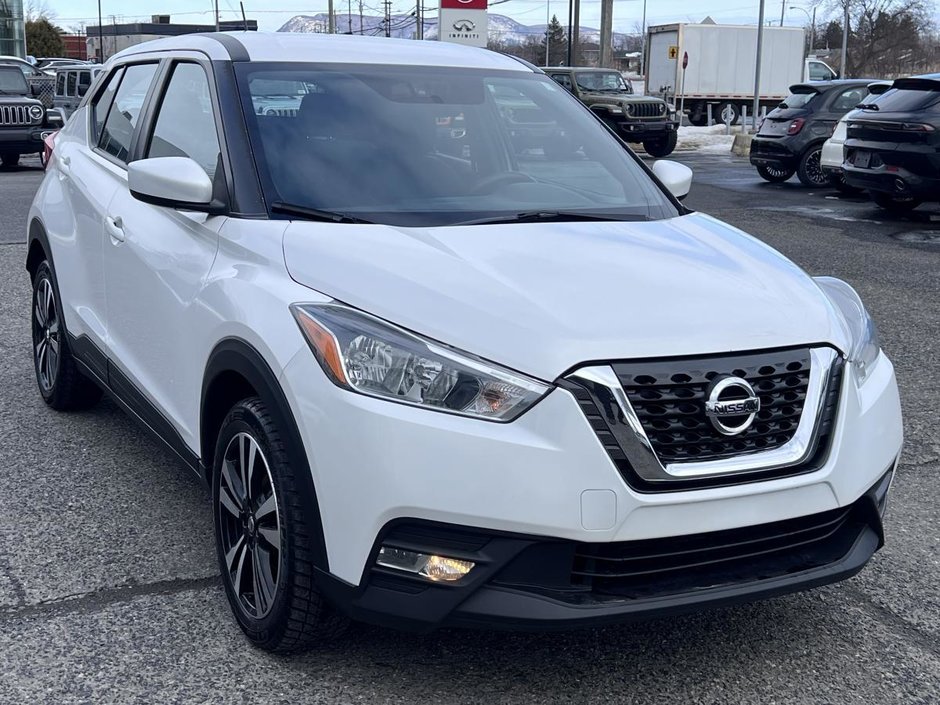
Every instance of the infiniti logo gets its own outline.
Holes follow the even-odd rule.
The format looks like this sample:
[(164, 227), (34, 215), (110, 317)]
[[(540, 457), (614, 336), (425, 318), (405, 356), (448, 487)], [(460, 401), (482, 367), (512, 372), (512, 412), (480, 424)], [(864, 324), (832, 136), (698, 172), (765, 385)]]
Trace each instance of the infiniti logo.
[(453, 23), (453, 27), (456, 31), (461, 32), (472, 32), (475, 28), (475, 24), (471, 21), (466, 19), (462, 19)]
[(739, 377), (723, 377), (710, 388), (705, 406), (706, 415), (714, 428), (724, 435), (731, 436), (743, 433), (751, 426), (761, 405), (751, 385), (745, 380)]

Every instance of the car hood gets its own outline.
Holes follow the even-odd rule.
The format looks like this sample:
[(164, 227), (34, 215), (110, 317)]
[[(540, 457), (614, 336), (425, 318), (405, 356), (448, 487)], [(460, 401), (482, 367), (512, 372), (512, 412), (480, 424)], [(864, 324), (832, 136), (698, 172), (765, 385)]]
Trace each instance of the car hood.
[(842, 322), (813, 280), (797, 266), (761, 242), (706, 215), (694, 214), (662, 221), (546, 223), (427, 228), (293, 222), (284, 233), (284, 253), (289, 274), (301, 284), (431, 338), (544, 380), (552, 380), (571, 368), (588, 361), (730, 352), (829, 342), (845, 350)]
[(30, 96), (24, 95), (12, 95), (0, 94), (0, 104), (31, 105), (35, 104), (38, 105), (42, 105), (42, 102)]

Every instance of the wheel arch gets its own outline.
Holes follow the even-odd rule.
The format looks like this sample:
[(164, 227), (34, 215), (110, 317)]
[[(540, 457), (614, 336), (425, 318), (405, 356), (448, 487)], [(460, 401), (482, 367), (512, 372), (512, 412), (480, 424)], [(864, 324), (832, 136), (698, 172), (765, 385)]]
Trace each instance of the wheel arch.
[(28, 229), (28, 240), (27, 255), (25, 265), (31, 277), (35, 276), (36, 271), (43, 259), (47, 259), (52, 266), (52, 255), (45, 229), (41, 221), (37, 218), (33, 218), (30, 223)]
[(328, 558), (318, 500), (303, 441), (289, 404), (275, 374), (262, 355), (249, 343), (242, 339), (231, 337), (219, 342), (208, 357), (201, 392), (199, 437), (200, 445), (200, 456), (206, 480), (211, 486), (216, 442), (222, 422), (233, 405), (242, 399), (257, 395), (269, 409), (282, 433), (291, 463), (297, 466), (301, 485), (298, 489), (311, 516), (315, 534), (312, 538), (314, 549), (314, 565), (323, 570), (328, 571)]

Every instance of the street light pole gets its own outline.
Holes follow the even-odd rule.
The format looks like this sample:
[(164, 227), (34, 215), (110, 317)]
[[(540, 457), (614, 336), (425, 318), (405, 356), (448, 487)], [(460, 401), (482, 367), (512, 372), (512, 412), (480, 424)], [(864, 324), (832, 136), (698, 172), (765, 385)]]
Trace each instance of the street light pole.
[(765, 6), (765, 0), (760, 0), (759, 13), (759, 20), (757, 30), (757, 49), (754, 90), (752, 118), (756, 127), (760, 100), (760, 86), (763, 38), (764, 28)]
[(646, 26), (647, 0), (643, 0), (643, 8), (641, 28), (642, 33), (641, 44), (640, 71), (640, 75), (645, 76), (645, 71), (646, 67), (645, 60), (647, 35)]
[(849, 35), (849, 0), (843, 0), (844, 6), (843, 40), (842, 42), (841, 61), (841, 78), (843, 79), (847, 78), (847, 47)]
[(218, 32), (220, 31), (219, 12), (219, 7), (218, 0), (215, 0), (214, 6), (215, 24), (215, 31)]
[(813, 53), (815, 46), (815, 28), (816, 6), (813, 7), (812, 15), (803, 7), (791, 5), (788, 10), (799, 10), (806, 14), (807, 18), (811, 20), (811, 33), (809, 47), (809, 53)]
[(549, 66), (549, 59), (550, 29), (550, 0), (546, 0), (546, 30), (545, 67)]
[(99, 62), (103, 64), (105, 60), (104, 58), (103, 37), (102, 15), (101, 6), (101, 0), (98, 0), (98, 24), (99, 44), (98, 48)]

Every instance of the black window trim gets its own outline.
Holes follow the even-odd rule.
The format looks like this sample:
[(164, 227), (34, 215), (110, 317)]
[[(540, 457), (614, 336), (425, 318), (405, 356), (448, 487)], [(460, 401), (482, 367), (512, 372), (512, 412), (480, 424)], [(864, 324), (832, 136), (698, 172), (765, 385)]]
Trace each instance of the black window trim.
[(216, 82), (212, 62), (206, 59), (185, 55), (168, 57), (162, 60), (161, 68), (152, 84), (133, 138), (128, 163), (145, 158), (155, 129), (157, 116), (177, 64), (186, 63), (199, 65), (205, 71), (210, 94), (210, 98), (222, 162), (221, 171), (224, 181), (219, 181), (219, 171), (213, 180), (214, 200), (219, 200), (224, 204), (226, 216), (231, 213), (233, 182), (231, 164), (229, 159)]
[[(90, 145), (94, 153), (122, 169), (126, 172), (128, 163), (134, 160), (134, 149), (140, 129), (149, 110), (154, 87), (160, 78), (163, 61), (154, 59), (123, 63), (118, 68), (124, 69), (116, 87), (112, 101), (108, 108), (102, 127), (102, 133), (98, 135), (94, 144)], [(138, 120), (131, 137), (127, 162), (120, 159), (101, 148), (101, 140), (116, 99), (118, 93), (126, 77), (127, 69), (143, 65), (156, 65), (156, 70), (144, 100)], [(95, 92), (99, 96), (102, 92), (102, 88)], [(90, 120), (94, 117), (92, 113)]]

